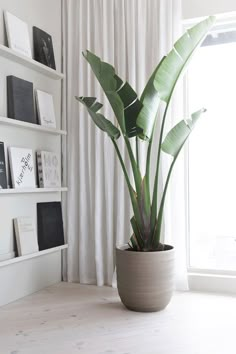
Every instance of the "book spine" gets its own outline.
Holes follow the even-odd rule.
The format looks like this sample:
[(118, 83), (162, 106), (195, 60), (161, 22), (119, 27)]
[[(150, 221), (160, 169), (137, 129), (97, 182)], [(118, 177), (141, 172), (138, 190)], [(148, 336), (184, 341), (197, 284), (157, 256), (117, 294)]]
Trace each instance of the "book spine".
[(2, 142), (0, 142), (0, 189), (5, 189), (7, 188), (7, 184), (6, 169), (5, 154), (4, 143)]
[(10, 168), (11, 183), (13, 188), (16, 188), (16, 184), (15, 179), (13, 165), (12, 156), (11, 147), (9, 147), (8, 150), (8, 156)]
[(7, 76), (7, 113), (9, 118), (15, 119), (14, 99), (13, 96), (13, 76)]
[(38, 124), (43, 125), (42, 118), (40, 110), (40, 107), (38, 95), (38, 90), (36, 90), (36, 109), (38, 121)]
[(37, 160), (38, 172), (39, 186), (40, 188), (44, 188), (44, 183), (45, 185), (44, 180), (43, 172), (42, 159), (42, 153), (41, 151), (37, 151)]
[(14, 224), (14, 228), (16, 239), (17, 250), (18, 256), (22, 256), (22, 252), (20, 238), (20, 233), (19, 226), (18, 222), (19, 222), (17, 218), (16, 218), (14, 219), (13, 220)]
[(33, 42), (34, 54), (34, 58), (35, 60), (40, 62), (39, 44), (39, 42), (40, 40), (38, 30), (37, 28), (33, 26)]

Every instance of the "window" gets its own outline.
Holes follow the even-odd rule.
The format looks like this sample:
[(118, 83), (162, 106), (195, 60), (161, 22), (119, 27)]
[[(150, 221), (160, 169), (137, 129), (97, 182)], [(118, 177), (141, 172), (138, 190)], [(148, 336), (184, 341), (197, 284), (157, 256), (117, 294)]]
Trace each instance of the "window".
[(222, 25), (217, 27), (209, 34), (196, 54), (190, 66), (187, 77), (187, 81), (188, 109), (191, 113), (203, 107), (207, 108), (207, 112), (202, 117), (190, 138), (189, 145), (188, 173), (189, 177), (188, 191), (189, 211), (189, 242), (188, 257), (190, 269), (230, 272), (236, 272), (236, 25)]

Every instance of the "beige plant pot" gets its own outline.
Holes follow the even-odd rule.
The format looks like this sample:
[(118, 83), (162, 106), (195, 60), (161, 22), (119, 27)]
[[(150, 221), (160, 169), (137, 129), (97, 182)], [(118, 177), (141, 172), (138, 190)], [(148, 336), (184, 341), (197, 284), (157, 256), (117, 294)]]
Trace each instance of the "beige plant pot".
[(125, 245), (116, 248), (117, 281), (119, 295), (123, 304), (130, 310), (142, 312), (150, 312), (159, 311), (165, 308), (168, 304), (172, 296), (174, 287), (174, 248), (171, 246), (165, 245), (165, 251), (149, 252), (141, 252), (127, 251), (128, 247), (129, 246)]

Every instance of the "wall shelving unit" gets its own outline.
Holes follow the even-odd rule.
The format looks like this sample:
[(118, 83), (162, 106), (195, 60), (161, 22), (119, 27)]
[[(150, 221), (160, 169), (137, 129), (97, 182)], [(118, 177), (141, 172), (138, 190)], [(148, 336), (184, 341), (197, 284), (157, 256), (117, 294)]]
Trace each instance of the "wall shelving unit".
[[(35, 253), (0, 261), (0, 279), (3, 289), (0, 293), (0, 306), (45, 287), (61, 280), (61, 253), (68, 248), (67, 244), (61, 246), (48, 249)], [(52, 151), (61, 152), (62, 140), (67, 134), (66, 130), (49, 128), (44, 126), (16, 120), (4, 116), (0, 116), (0, 130), (3, 131), (1, 127), (5, 129), (1, 137), (1, 141), (7, 138), (8, 144), (23, 145), (26, 140), (25, 146), (31, 147), (31, 142), (33, 150), (44, 147), (44, 140), (46, 147)], [(10, 230), (12, 218), (17, 216), (17, 211), (19, 207), (19, 213), (31, 210), (37, 202), (61, 200), (62, 194), (69, 190), (65, 185), (57, 188), (16, 188), (0, 189), (0, 207), (5, 208), (6, 224), (3, 228), (1, 236), (8, 237), (4, 230)], [(0, 57), (10, 68), (7, 75), (11, 74), (12, 67), (12, 74), (17, 76), (20, 69), (23, 77), (25, 72), (28, 78), (32, 77), (32, 81), (40, 82), (40, 89), (47, 88), (48, 82), (57, 95), (59, 93), (58, 87), (60, 80), (64, 79), (64, 74), (52, 69), (5, 46), (0, 43)], [(56, 102), (58, 109), (60, 106), (60, 97), (56, 95)], [(31, 137), (31, 132), (34, 133), (33, 137), (27, 141), (27, 136)], [(18, 63), (16, 73), (14, 67), (14, 63)], [(19, 276), (24, 272), (24, 277)], [(4, 70), (2, 74), (4, 80)], [(57, 120), (57, 126), (59, 124), (59, 120)], [(53, 80), (51, 83), (48, 79)]]

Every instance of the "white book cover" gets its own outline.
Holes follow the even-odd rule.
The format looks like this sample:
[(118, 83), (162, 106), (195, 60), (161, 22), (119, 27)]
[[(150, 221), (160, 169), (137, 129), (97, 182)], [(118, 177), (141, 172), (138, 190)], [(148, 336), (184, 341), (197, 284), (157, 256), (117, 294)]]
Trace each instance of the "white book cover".
[(29, 254), (35, 253), (39, 251), (36, 229), (35, 223), (31, 217), (19, 217), (14, 219), (14, 224), (16, 239), (17, 248), (18, 252), (18, 256), (23, 256)]
[(9, 48), (10, 48), (28, 57), (32, 58), (32, 55), (29, 36), (28, 25), (24, 22), (12, 14), (6, 11), (4, 13), (8, 43)]
[(36, 103), (39, 121), (42, 126), (50, 127), (52, 128), (56, 128), (56, 123), (54, 107), (53, 99), (52, 95), (49, 94), (43, 91), (37, 90), (36, 91)]
[(12, 147), (8, 147), (9, 154), (9, 158), (11, 174), (12, 182), (14, 188), (36, 188), (34, 166), (33, 153), (31, 149)]
[(43, 151), (38, 151), (37, 154), (38, 173), (39, 179), (39, 186), (42, 188), (50, 188), (61, 187), (61, 177), (60, 158), (59, 154), (53, 152)]

